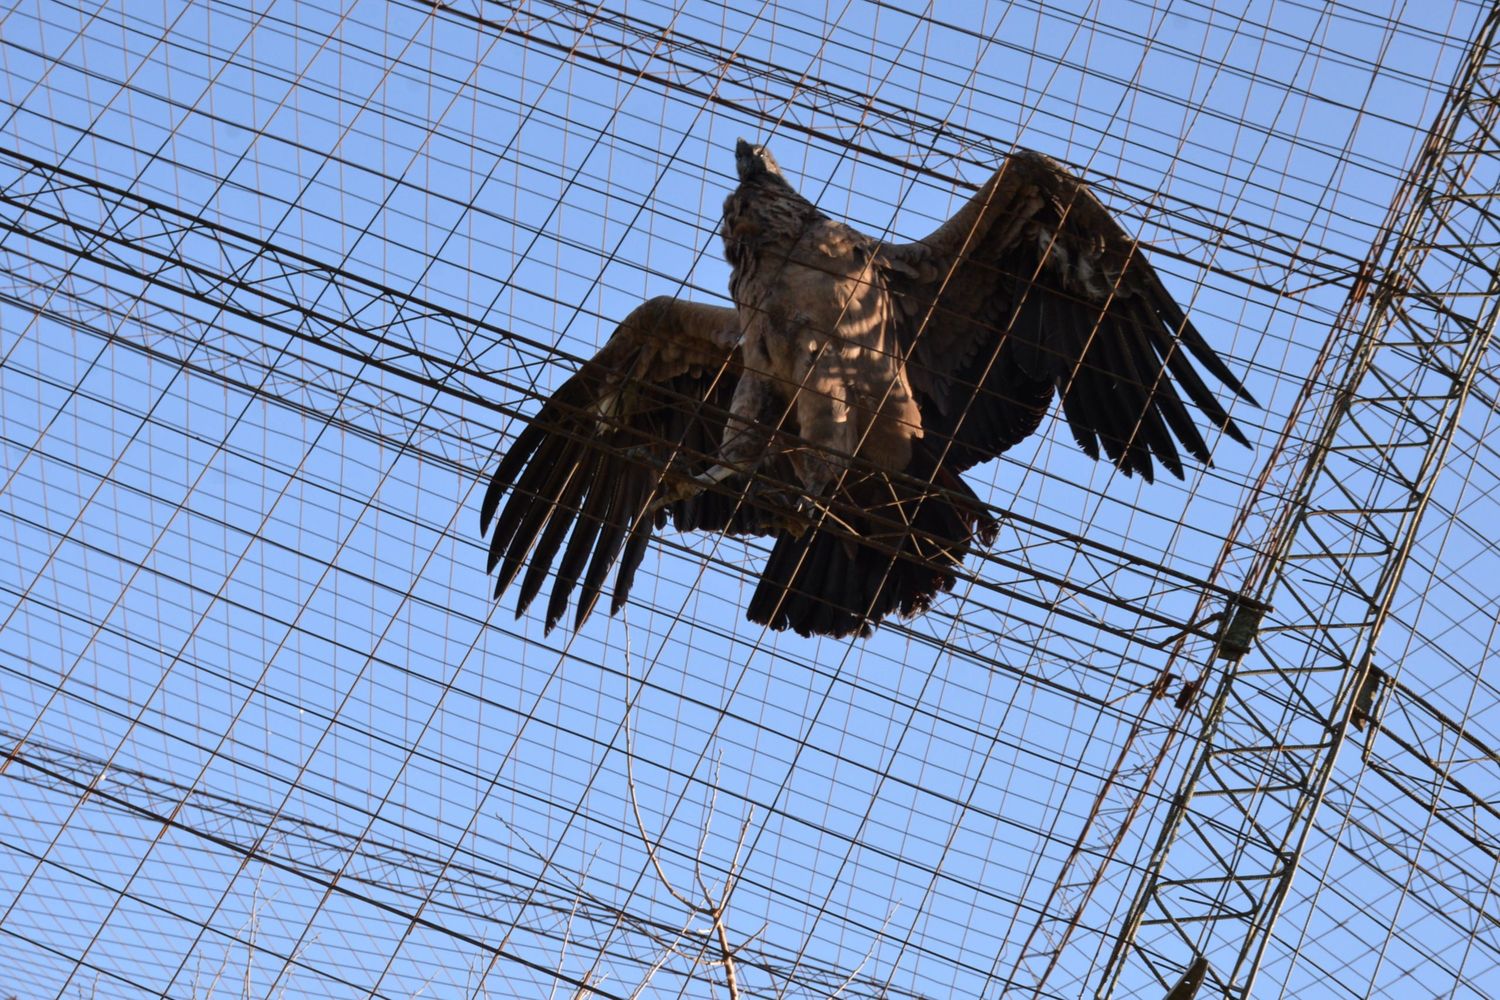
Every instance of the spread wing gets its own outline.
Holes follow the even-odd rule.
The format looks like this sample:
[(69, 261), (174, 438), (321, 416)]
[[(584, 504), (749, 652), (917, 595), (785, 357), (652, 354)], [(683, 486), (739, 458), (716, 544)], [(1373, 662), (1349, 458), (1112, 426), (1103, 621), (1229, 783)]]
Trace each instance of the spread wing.
[(529, 562), (516, 603), (518, 617), (537, 594), (556, 560), (556, 575), (545, 618), (548, 632), (562, 618), (573, 591), (582, 583), (574, 624), (581, 625), (598, 599), (610, 566), (620, 560), (610, 613), (624, 603), (652, 530), (664, 525), (669, 514), (680, 529), (757, 530), (757, 511), (724, 492), (710, 491), (651, 512), (650, 508), (670, 463), (675, 475), (694, 475), (712, 466), (740, 369), (737, 316), (735, 310), (661, 297), (639, 306), (619, 326), (601, 350), (559, 388), (515, 440), (495, 471), (480, 508), (482, 533), (499, 511), (490, 539), (487, 571), (498, 569), (496, 599)]
[(1254, 401), (1173, 300), (1140, 249), (1081, 180), (1049, 156), (1018, 150), (953, 218), (920, 242), (880, 248), (898, 311), (909, 376), (923, 411), (923, 428), (949, 443), (945, 464), (958, 471), (997, 455), (1037, 430), (1055, 392), (1062, 396), (1064, 414), (1077, 443), (1094, 459), (1102, 452), (1122, 470), (1153, 479), (1153, 457), (1180, 479), (1183, 470), (1178, 445), (1207, 465), (1210, 451), (1181, 395), (1233, 439), (1248, 444), (1193, 362), (1253, 405)]

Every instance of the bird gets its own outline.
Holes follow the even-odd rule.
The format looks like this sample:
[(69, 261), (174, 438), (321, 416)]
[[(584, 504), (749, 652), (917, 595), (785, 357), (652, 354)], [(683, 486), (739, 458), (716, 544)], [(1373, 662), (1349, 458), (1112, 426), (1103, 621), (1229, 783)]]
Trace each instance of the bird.
[(906, 244), (874, 238), (828, 216), (796, 190), (765, 145), (740, 139), (735, 148), (736, 185), (724, 202), (721, 230), (732, 307), (658, 295), (630, 311), (599, 350), (542, 405), (500, 459), (480, 505), (496, 601), (519, 575), (518, 619), (554, 574), (544, 619), (547, 633), (565, 617), (575, 591), (574, 629), (588, 619), (615, 568), (609, 613), (623, 608), (653, 533), (666, 527), (768, 538), (772, 546), (745, 612), (751, 622), (805, 636), (866, 636), (888, 616), (917, 616), (953, 585), (967, 556), (995, 541), (1000, 521), (962, 476), (1038, 431), (1055, 398), (1080, 449), (1150, 483), (1159, 467), (1182, 479), (1184, 453), (1208, 467), (1211, 452), (1187, 402), (1231, 439), (1250, 444), (1198, 368), (1251, 406), (1254, 399), (1169, 293), (1143, 251), (1080, 177), (1052, 156), (1018, 147), (954, 216), (925, 237)]

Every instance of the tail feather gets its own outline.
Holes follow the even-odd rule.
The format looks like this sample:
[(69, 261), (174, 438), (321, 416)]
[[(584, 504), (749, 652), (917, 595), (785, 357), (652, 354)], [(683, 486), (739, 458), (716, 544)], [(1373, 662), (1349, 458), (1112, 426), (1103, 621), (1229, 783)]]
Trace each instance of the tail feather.
[(774, 546), (746, 613), (750, 620), (777, 630), (791, 629), (801, 635), (868, 636), (874, 625), (893, 613), (906, 617), (925, 611), (938, 594), (952, 589), (958, 568), (976, 541), (987, 545), (995, 538), (996, 522), (961, 478), (938, 466), (932, 486), (875, 474), (850, 479), (831, 504), (831, 513), (799, 536), (783, 532)]

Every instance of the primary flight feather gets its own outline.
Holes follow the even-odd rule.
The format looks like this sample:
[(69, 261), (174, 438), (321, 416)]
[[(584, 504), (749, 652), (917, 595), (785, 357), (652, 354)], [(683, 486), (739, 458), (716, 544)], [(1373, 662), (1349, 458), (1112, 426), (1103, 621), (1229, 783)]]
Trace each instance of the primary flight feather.
[(1036, 432), (1055, 395), (1082, 450), (1151, 481), (1157, 463), (1181, 478), (1183, 451), (1207, 465), (1210, 452), (1187, 403), (1236, 441), (1248, 443), (1193, 363), (1253, 405), (1250, 395), (1173, 301), (1142, 252), (1080, 179), (1050, 157), (1027, 151), (1014, 152), (957, 214), (924, 239), (908, 244), (882, 243), (826, 216), (791, 187), (766, 148), (740, 140), (735, 151), (739, 184), (725, 201), (722, 233), (734, 309), (659, 296), (630, 312), (599, 352), (548, 400), (501, 460), (480, 507), (498, 597), (523, 571), (516, 613), (521, 614), (556, 570), (545, 619), (550, 631), (577, 591), (576, 626), (590, 614), (616, 564), (610, 612), (624, 604), (652, 532), (670, 521), (679, 529), (764, 535), (776, 539), (746, 613), (752, 621), (806, 635), (863, 634), (889, 614), (917, 614), (954, 583), (956, 570), (975, 544), (992, 542), (997, 523), (959, 475)]

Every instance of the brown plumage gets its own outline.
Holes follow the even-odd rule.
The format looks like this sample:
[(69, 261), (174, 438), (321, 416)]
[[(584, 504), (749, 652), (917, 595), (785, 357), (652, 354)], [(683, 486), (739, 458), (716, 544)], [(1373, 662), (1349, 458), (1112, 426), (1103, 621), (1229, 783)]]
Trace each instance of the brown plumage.
[(809, 635), (863, 634), (889, 614), (919, 613), (954, 582), (956, 570), (975, 543), (991, 543), (997, 523), (959, 476), (1036, 431), (1056, 393), (1076, 442), (1090, 455), (1152, 480), (1156, 462), (1181, 478), (1180, 448), (1207, 465), (1210, 452), (1178, 390), (1232, 439), (1248, 443), (1189, 359), (1250, 403), (1250, 396), (1169, 295), (1142, 252), (1080, 180), (1046, 155), (1017, 151), (952, 219), (915, 244), (885, 244), (829, 218), (791, 188), (766, 149), (741, 141), (735, 152), (740, 183), (725, 202), (723, 228), (733, 310), (663, 297), (646, 302), (626, 317), (602, 349), (546, 403), (502, 459), (482, 503), (481, 529), (500, 511), (488, 547), (498, 597), (529, 561), (516, 608), (522, 614), (556, 564), (545, 628), (559, 622), (575, 589), (580, 592), (574, 623), (582, 625), (618, 561), (611, 612), (622, 607), (652, 531), (665, 525), (776, 538), (747, 614), (752, 621)]

